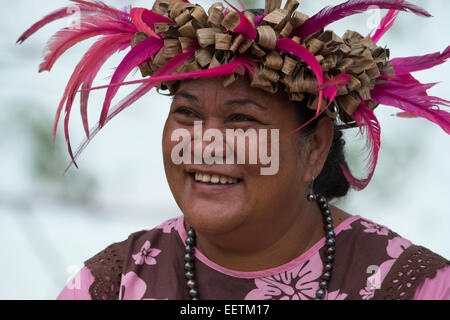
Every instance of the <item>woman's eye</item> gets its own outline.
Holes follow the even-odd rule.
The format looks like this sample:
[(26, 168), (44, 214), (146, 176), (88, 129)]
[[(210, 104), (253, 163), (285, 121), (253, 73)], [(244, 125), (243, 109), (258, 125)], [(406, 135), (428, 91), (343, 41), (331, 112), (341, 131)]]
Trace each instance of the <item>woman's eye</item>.
[(232, 121), (239, 121), (237, 122), (246, 121), (256, 121), (253, 118), (242, 114), (235, 114), (237, 115), (233, 115), (230, 119)]
[(196, 115), (195, 113), (190, 110), (186, 108), (180, 108), (176, 110), (173, 112), (181, 114), (188, 117), (195, 117)]

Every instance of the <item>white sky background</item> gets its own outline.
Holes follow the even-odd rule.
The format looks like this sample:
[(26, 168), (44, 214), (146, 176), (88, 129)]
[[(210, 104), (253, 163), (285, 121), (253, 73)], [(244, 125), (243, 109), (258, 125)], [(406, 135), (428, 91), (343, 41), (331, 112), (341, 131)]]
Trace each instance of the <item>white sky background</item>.
[[(161, 133), (171, 100), (153, 91), (117, 117), (98, 134), (79, 159), (80, 170), (72, 168), (65, 180), (82, 173), (93, 175), (99, 184), (95, 198), (101, 205), (101, 210), (53, 201), (39, 181), (29, 174), (27, 167), (30, 155), (28, 142), (11, 110), (18, 104), (30, 106), (30, 113), (42, 114), (51, 121), (71, 72), (92, 41), (74, 47), (58, 60), (51, 73), (37, 73), (43, 50), (50, 35), (65, 25), (67, 21), (56, 22), (46, 27), (20, 46), (14, 44), (20, 34), (33, 23), (51, 11), (66, 5), (69, 1), (55, 0), (2, 2), (0, 14), (0, 96), (1, 100), (0, 127), (0, 250), (1, 264), (0, 299), (54, 299), (64, 286), (64, 281), (86, 260), (111, 243), (123, 240), (132, 232), (153, 227), (167, 219), (181, 214), (169, 190), (164, 173), (161, 150)], [(363, 192), (351, 192), (339, 206), (353, 215), (360, 215), (387, 226), (409, 240), (426, 247), (446, 257), (450, 257), (448, 206), (450, 171), (450, 139), (441, 128), (423, 119), (401, 119), (389, 116), (400, 110), (380, 105), (375, 112), (381, 124), (382, 136), (378, 167), (371, 183)], [(428, 10), (435, 17), (428, 19), (401, 12), (394, 27), (378, 42), (391, 48), (391, 58), (426, 54), (444, 50), (450, 40), (449, 1), (443, 0), (416, 1), (412, 1)], [(429, 93), (450, 100), (449, 89), (450, 62), (428, 71), (416, 73), (416, 77), (423, 82), (442, 82)], [(340, 36), (348, 29), (356, 30), (365, 35), (371, 31), (367, 26), (368, 14), (350, 17), (331, 26)], [(72, 143), (75, 148), (83, 137), (77, 99), (74, 105), (70, 125)], [(343, 1), (302, 0), (299, 10), (311, 15), (328, 4), (334, 5)], [(124, 54), (120, 54), (111, 59), (96, 80), (95, 84), (105, 84)], [(91, 96), (89, 115), (92, 123), (97, 122), (104, 92), (97, 92)], [(130, 1), (108, 0), (108, 4), (119, 7), (129, 4), (151, 7), (152, 1)], [(65, 145), (62, 125), (58, 129), (57, 145)], [(118, 101), (130, 90), (122, 88), (114, 101)], [(361, 143), (349, 150), (353, 154), (362, 148)], [(205, 8), (215, 1), (199, 1)], [(348, 146), (356, 133), (352, 131), (348, 136)], [(55, 171), (64, 171), (63, 165)], [(70, 157), (65, 152), (66, 162)], [(353, 163), (352, 169), (359, 172)]]

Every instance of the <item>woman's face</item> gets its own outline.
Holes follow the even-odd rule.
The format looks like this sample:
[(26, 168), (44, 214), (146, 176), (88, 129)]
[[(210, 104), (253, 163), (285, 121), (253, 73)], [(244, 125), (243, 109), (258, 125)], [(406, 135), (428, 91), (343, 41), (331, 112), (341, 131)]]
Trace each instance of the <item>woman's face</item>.
[[(163, 133), (163, 151), (165, 170), (169, 185), (176, 201), (183, 213), (187, 222), (197, 230), (207, 234), (227, 233), (244, 226), (252, 225), (260, 230), (275, 227), (274, 222), (282, 221), (284, 216), (304, 202), (306, 191), (307, 153), (300, 150), (308, 146), (296, 133), (282, 140), (282, 136), (299, 126), (295, 106), (280, 89), (277, 94), (271, 94), (259, 89), (250, 87), (247, 78), (241, 78), (225, 89), (221, 78), (182, 81), (173, 100)], [(223, 164), (174, 164), (172, 151), (180, 145), (181, 138), (172, 141), (172, 135), (176, 129), (185, 129), (190, 135), (191, 149), (189, 156), (193, 163), (194, 155), (194, 121), (202, 121), (202, 132), (212, 128), (220, 130), (225, 138), (225, 129), (241, 129), (245, 131), (249, 129), (267, 129), (267, 148), (269, 155), (271, 149), (279, 144), (279, 164), (277, 174), (261, 175), (261, 169), (270, 165), (261, 163), (258, 156), (256, 164), (249, 164), (249, 141), (245, 145), (245, 163), (236, 163), (238, 149), (235, 145), (233, 164), (226, 163), (226, 143), (220, 143), (223, 148)], [(271, 129), (278, 129), (280, 140), (271, 137)], [(203, 140), (202, 151), (212, 142)], [(196, 180), (212, 178), (213, 182), (202, 182)]]

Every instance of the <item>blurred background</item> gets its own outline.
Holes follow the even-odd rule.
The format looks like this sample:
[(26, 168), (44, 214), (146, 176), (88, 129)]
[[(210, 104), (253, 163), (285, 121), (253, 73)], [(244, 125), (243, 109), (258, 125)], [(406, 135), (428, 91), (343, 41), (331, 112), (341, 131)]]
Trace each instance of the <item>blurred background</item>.
[[(70, 22), (63, 19), (45, 27), (19, 47), (15, 43), (17, 39), (30, 25), (50, 12), (69, 4), (67, 0), (2, 1), (0, 15), (0, 102), (0, 274), (0, 299), (54, 299), (73, 275), (83, 266), (83, 262), (110, 244), (124, 239), (133, 232), (154, 227), (167, 219), (181, 215), (168, 187), (164, 173), (161, 150), (162, 130), (171, 99), (153, 92), (147, 95), (121, 114), (101, 131), (78, 159), (79, 169), (73, 167), (63, 176), (69, 160), (61, 125), (54, 145), (51, 135), (54, 114), (67, 82), (77, 62), (95, 39), (90, 40), (71, 49), (58, 60), (51, 73), (37, 73), (38, 66), (48, 38)], [(361, 192), (351, 191), (346, 198), (337, 202), (338, 206), (354, 215), (359, 215), (387, 226), (401, 235), (446, 257), (450, 257), (449, 237), (448, 200), (450, 193), (450, 139), (439, 127), (423, 119), (402, 119), (391, 116), (399, 110), (380, 105), (375, 112), (382, 126), (382, 140), (377, 169), (370, 185)], [(426, 54), (444, 50), (450, 40), (450, 2), (446, 0), (421, 1), (411, 0), (429, 11), (434, 17), (428, 19), (401, 12), (395, 25), (378, 43), (391, 49), (391, 58)], [(444, 82), (429, 91), (433, 95), (449, 99), (450, 63), (415, 75), (423, 82)], [(375, 11), (347, 18), (330, 26), (341, 36), (349, 28), (366, 35), (372, 30)], [(359, 161), (364, 159), (364, 142), (353, 129), (346, 132), (347, 152), (351, 168), (358, 177), (365, 173)], [(84, 136), (76, 99), (70, 126), (72, 146), (76, 148)], [(298, 10), (311, 15), (327, 5), (335, 5), (344, 1), (318, 0), (303, 0)], [(103, 68), (94, 85), (105, 84), (124, 55), (124, 51), (114, 56)], [(97, 121), (104, 91), (91, 94), (89, 118)], [(151, 8), (153, 1), (107, 0), (109, 5), (121, 8), (128, 4)], [(264, 1), (243, 1), (247, 8), (264, 7)], [(115, 102), (126, 95), (133, 88), (121, 88)], [(207, 8), (215, 1), (197, 1)], [(133, 78), (141, 77), (138, 72)]]

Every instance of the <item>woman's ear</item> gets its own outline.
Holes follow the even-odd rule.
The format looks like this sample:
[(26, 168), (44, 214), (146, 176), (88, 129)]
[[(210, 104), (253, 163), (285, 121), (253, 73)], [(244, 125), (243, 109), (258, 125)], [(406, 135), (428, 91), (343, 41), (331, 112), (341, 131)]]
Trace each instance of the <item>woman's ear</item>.
[(334, 127), (332, 119), (328, 117), (323, 117), (319, 122), (311, 140), (311, 144), (309, 149), (309, 153), (306, 158), (306, 167), (304, 179), (304, 183), (309, 183), (320, 174), (324, 165), (330, 150), (333, 139), (334, 133)]

